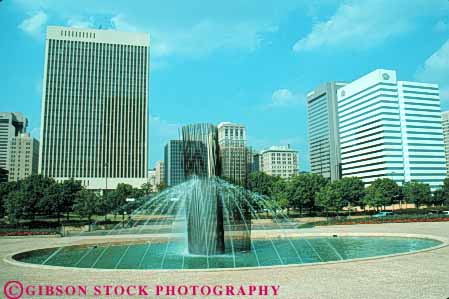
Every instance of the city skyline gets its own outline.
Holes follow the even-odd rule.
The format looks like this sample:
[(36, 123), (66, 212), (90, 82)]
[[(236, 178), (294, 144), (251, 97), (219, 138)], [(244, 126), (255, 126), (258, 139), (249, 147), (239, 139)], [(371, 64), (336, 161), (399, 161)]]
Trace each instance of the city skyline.
[[(113, 8), (108, 4), (92, 1), (68, 8), (54, 1), (42, 2), (9, 1), (0, 3), (0, 23), (4, 29), (1, 34), (3, 39), (11, 41), (1, 49), (3, 81), (0, 86), (4, 92), (0, 107), (1, 111), (20, 111), (30, 119), (29, 130), (34, 137), (39, 137), (44, 43), (44, 33), (47, 25), (69, 25), (75, 27), (105, 28), (127, 31), (149, 32), (155, 52), (150, 52), (151, 83), (150, 102), (150, 138), (149, 169), (155, 165), (155, 161), (163, 159), (165, 141), (178, 138), (178, 129), (184, 124), (194, 122), (213, 122), (229, 121), (245, 124), (248, 129), (248, 145), (261, 149), (277, 144), (290, 144), (299, 151), (300, 157), (308, 157), (305, 93), (322, 83), (333, 80), (350, 82), (376, 68), (396, 69), (402, 79), (440, 84), (443, 111), (449, 108), (448, 100), (449, 82), (445, 75), (449, 69), (448, 6), (446, 1), (407, 1), (407, 5), (392, 4), (388, 1), (329, 1), (325, 3), (269, 3), (260, 8), (255, 1), (244, 7), (234, 4), (223, 4), (222, 10), (205, 5), (202, 11), (193, 16), (176, 9), (179, 16), (173, 25), (160, 19), (173, 19), (173, 12), (163, 6), (151, 7), (153, 4), (133, 3), (129, 7)], [(359, 31), (353, 31), (344, 20), (358, 18)], [(301, 159), (300, 170), (309, 170), (308, 159)], [(413, 55), (404, 55), (408, 48), (413, 48)], [(401, 9), (404, 13), (398, 18), (396, 12)], [(188, 6), (195, 6), (200, 2), (189, 2)], [(267, 128), (266, 123), (277, 124)], [(357, 17), (350, 12), (357, 10)]]

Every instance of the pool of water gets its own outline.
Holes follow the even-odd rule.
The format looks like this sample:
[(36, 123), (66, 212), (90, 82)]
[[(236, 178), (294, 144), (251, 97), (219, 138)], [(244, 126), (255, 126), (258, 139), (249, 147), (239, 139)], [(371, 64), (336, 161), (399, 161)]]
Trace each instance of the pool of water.
[(178, 241), (137, 243), (107, 244), (84, 246), (71, 246), (38, 250), (17, 254), (13, 258), (21, 262), (44, 265), (83, 268), (114, 269), (197, 269), (230, 268), (316, 263), (372, 257), (416, 251), (440, 245), (440, 241), (428, 239), (388, 237), (300, 237), (302, 238), (252, 240), (252, 246), (253, 250), (249, 252), (236, 252), (228, 251), (225, 255), (209, 256), (198, 256), (186, 254), (184, 243)]

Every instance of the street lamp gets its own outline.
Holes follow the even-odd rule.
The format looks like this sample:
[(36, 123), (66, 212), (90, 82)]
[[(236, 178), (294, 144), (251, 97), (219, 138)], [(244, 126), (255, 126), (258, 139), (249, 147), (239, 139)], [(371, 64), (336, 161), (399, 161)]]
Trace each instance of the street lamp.
[(108, 173), (107, 170), (108, 164), (106, 161), (104, 164), (105, 181), (105, 190), (106, 192), (108, 187), (107, 186)]
[[(401, 185), (402, 191), (405, 184), (405, 172), (402, 176), (402, 177)], [(402, 198), (399, 194), (399, 209), (402, 210)], [(394, 171), (391, 173), (394, 175), (399, 174), (399, 175), (402, 173), (398, 173)], [(394, 209), (394, 202), (393, 204), (393, 211)], [(407, 206), (406, 207), (407, 209)]]
[[(122, 228), (124, 228), (125, 218), (126, 214), (127, 216), (127, 211), (125, 211), (127, 210), (123, 211), (122, 220)], [(126, 198), (127, 206), (126, 204), (125, 208), (127, 207), (129, 203), (135, 202), (136, 199), (134, 198)], [(131, 218), (131, 215), (129, 215), (128, 218), (128, 224)]]

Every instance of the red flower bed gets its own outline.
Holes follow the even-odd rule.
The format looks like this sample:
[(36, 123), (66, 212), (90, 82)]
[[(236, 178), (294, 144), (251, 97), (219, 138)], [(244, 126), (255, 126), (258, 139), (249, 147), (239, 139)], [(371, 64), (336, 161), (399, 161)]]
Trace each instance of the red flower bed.
[(25, 236), (42, 235), (54, 235), (58, 233), (54, 232), (36, 231), (16, 231), (14, 232), (0, 232), (0, 236)]
[(400, 223), (421, 222), (440, 222), (449, 221), (449, 217), (440, 217), (436, 218), (413, 218), (395, 219), (379, 220), (371, 219), (373, 220), (357, 221), (344, 221), (333, 223), (331, 224), (336, 225), (344, 225), (365, 224), (371, 224), (392, 223)]

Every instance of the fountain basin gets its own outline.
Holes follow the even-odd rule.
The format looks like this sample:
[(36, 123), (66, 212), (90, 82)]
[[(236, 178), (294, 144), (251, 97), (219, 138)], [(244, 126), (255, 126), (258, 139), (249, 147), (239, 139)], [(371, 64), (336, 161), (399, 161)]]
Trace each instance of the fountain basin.
[(294, 236), (284, 237), (280, 236), (276, 238), (256, 238), (252, 240), (252, 250), (247, 252), (234, 252), (227, 250), (224, 255), (192, 255), (187, 252), (182, 239), (145, 239), (123, 242), (109, 242), (41, 249), (19, 253), (12, 256), (13, 261), (37, 265), (79, 268), (104, 269), (153, 269), (157, 270), (166, 269), (178, 270), (197, 269), (221, 269), (252, 268), (285, 265), (295, 265), (345, 261), (378, 257), (415, 252), (439, 247), (444, 245), (443, 241), (433, 239), (414, 237), (382, 236), (314, 236), (302, 237)]

